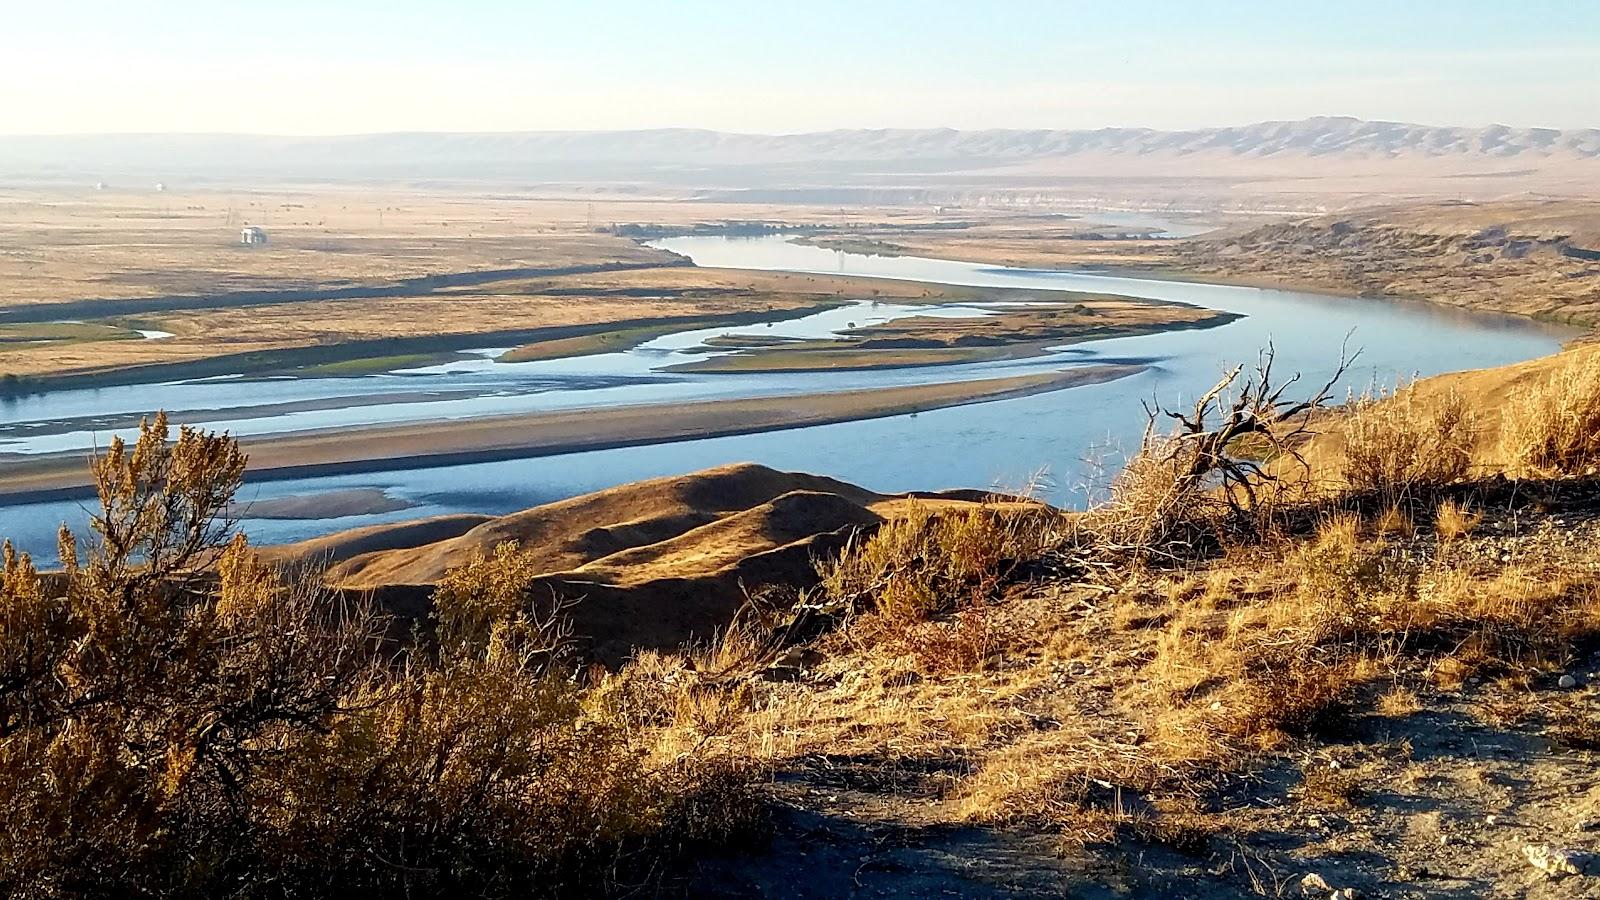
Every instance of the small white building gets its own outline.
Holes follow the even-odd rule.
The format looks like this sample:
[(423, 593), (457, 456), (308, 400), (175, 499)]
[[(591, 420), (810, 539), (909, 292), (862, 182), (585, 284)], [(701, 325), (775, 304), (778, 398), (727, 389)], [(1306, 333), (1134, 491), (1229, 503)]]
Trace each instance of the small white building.
[(250, 225), (242, 228), (240, 236), (240, 243), (243, 245), (265, 245), (268, 241), (268, 237), (266, 232), (262, 227)]

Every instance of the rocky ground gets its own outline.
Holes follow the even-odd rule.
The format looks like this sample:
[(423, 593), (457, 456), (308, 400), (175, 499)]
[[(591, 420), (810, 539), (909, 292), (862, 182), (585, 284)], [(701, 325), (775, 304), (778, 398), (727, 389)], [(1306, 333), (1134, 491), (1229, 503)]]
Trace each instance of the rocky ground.
[[(1233, 760), (1176, 752), (1163, 729), (1196, 716), (1226, 716), (1235, 702), (1224, 689), (1200, 694), (1187, 712), (1139, 706), (1153, 691), (1178, 609), (1151, 596), (1152, 585), (1170, 586), (1169, 573), (1143, 576), (1118, 591), (1044, 578), (1017, 590), (998, 606), (993, 628), (1016, 637), (976, 672), (920, 672), (871, 648), (836, 643), (795, 681), (762, 687), (773, 717), (767, 740), (784, 744), (767, 791), (777, 811), (772, 841), (758, 854), (703, 859), (680, 886), (689, 895), (731, 897), (1496, 897), (1581, 898), (1600, 894), (1600, 644), (1579, 644), (1555, 664), (1456, 669), (1450, 649), (1426, 659), (1396, 657), (1364, 686), (1334, 728), (1265, 749), (1238, 748)], [(1384, 555), (1431, 566), (1444, 558), (1488, 578), (1509, 571), (1559, 571), (1591, 581), (1600, 574), (1600, 497), (1594, 484), (1576, 480), (1535, 498), (1509, 498), (1496, 486), (1479, 493), (1486, 514), (1470, 536), (1448, 541), (1422, 525), (1382, 537)], [(1215, 584), (1229, 562), (1213, 562), (1182, 577)]]

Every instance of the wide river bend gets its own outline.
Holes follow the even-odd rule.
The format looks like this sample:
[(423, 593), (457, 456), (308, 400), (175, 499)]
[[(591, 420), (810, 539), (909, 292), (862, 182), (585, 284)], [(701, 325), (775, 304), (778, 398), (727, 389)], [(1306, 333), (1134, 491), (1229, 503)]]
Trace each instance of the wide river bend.
[[(882, 491), (968, 487), (1014, 488), (1043, 475), (1044, 492), (1058, 503), (1080, 502), (1145, 425), (1141, 399), (1181, 403), (1210, 386), (1231, 363), (1251, 361), (1270, 342), (1277, 348), (1279, 373), (1303, 372), (1305, 383), (1320, 383), (1334, 370), (1345, 338), (1362, 354), (1345, 381), (1354, 390), (1409, 377), (1506, 364), (1552, 353), (1575, 332), (1523, 318), (1458, 310), (1442, 305), (1147, 278), (1025, 269), (912, 257), (875, 257), (811, 247), (772, 236), (755, 238), (685, 237), (654, 242), (703, 266), (859, 275), (963, 285), (1107, 293), (1188, 303), (1244, 316), (1217, 328), (1092, 341), (1027, 359), (961, 365), (850, 372), (706, 374), (663, 373), (664, 366), (704, 357), (703, 339), (729, 332), (804, 337), (931, 310), (866, 302), (767, 326), (685, 331), (624, 352), (522, 364), (494, 363), (499, 348), (483, 348), (466, 361), (355, 378), (221, 379), (58, 392), (0, 403), (0, 457), (84, 449), (125, 431), (138, 414), (165, 407), (180, 421), (246, 435), (450, 419), (507, 413), (809, 393), (995, 377), (1107, 362), (1141, 362), (1148, 367), (1137, 376), (1045, 394), (901, 416), (764, 433), (497, 462), (247, 484), (245, 502), (358, 490), (389, 497), (389, 511), (331, 518), (246, 518), (242, 524), (257, 544), (290, 541), (362, 525), (455, 512), (503, 513), (630, 481), (744, 460), (834, 476)], [(47, 562), (53, 557), (55, 530), (63, 520), (80, 528), (87, 514), (78, 500), (0, 506), (0, 532)], [(993, 308), (953, 305), (932, 309), (937, 315), (984, 315)]]

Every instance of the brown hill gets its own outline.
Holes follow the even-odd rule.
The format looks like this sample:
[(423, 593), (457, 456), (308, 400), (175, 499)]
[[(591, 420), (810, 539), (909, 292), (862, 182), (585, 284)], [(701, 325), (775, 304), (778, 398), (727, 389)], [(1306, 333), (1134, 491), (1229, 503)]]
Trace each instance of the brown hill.
[[(397, 584), (428, 585), (437, 583), (449, 568), (463, 563), (475, 551), (486, 551), (509, 540), (537, 553), (544, 569), (552, 573), (572, 570), (625, 551), (655, 546), (721, 520), (731, 514), (752, 510), (797, 490), (847, 499), (859, 510), (882, 497), (833, 479), (778, 471), (755, 465), (732, 465), (692, 474), (637, 482), (487, 520), (467, 531), (425, 544), (399, 544), (391, 549), (376, 547), (346, 557), (328, 573), (334, 583), (354, 589)], [(342, 535), (321, 539), (332, 546), (342, 543)], [(348, 533), (349, 538), (371, 540), (366, 534)], [(731, 540), (725, 530), (718, 538)]]
[[(280, 561), (329, 562), (328, 583), (343, 590), (373, 593), (387, 608), (406, 615), (423, 616), (431, 590), (450, 569), (508, 540), (535, 554), (543, 585), (560, 597), (578, 600), (572, 611), (575, 632), (597, 659), (616, 663), (640, 648), (667, 648), (706, 638), (729, 623), (749, 591), (770, 583), (804, 587), (814, 579), (813, 559), (836, 550), (858, 529), (870, 528), (902, 512), (912, 495), (885, 496), (827, 477), (778, 471), (754, 464), (738, 464), (616, 487), (497, 518), (455, 516), (365, 528), (270, 550)], [(944, 495), (919, 495), (916, 503), (963, 507), (981, 498), (969, 491)]]
[(1424, 166), (1440, 171), (1524, 170), (1557, 164), (1591, 163), (1600, 157), (1600, 130), (1437, 126), (1328, 116), (1176, 131), (1120, 127), (1093, 129), (853, 129), (777, 135), (732, 133), (680, 128), (629, 131), (389, 134), (312, 137), (184, 134), (14, 135), (0, 142), (0, 165), (25, 174), (79, 169), (111, 172), (172, 171), (176, 167), (213, 176), (280, 174), (320, 178), (383, 177), (402, 171), (409, 177), (539, 178), (663, 178), (689, 167), (739, 166), (740, 170), (791, 176), (811, 170), (881, 172), (884, 163), (921, 163), (916, 171), (963, 172), (992, 167), (1021, 172), (1067, 171), (1075, 176), (1159, 172), (1304, 172), (1309, 165), (1374, 170)]
[(1507, 312), (1578, 325), (1600, 324), (1600, 203), (1573, 201), (1532, 201), (1528, 202), (1410, 204), (1268, 225), (1237, 233), (1210, 236), (1176, 245), (1164, 264), (1193, 273), (1264, 279), (1377, 295), (1418, 298), (1464, 307)]

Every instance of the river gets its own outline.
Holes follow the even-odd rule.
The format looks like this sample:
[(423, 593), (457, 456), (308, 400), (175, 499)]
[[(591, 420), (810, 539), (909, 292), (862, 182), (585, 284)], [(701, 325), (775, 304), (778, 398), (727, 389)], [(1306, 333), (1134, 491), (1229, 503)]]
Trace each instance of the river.
[[(244, 526), (258, 544), (295, 540), (361, 525), (455, 512), (503, 513), (634, 480), (745, 460), (830, 475), (884, 491), (958, 487), (1013, 488), (1038, 480), (1046, 496), (1061, 503), (1080, 503), (1145, 425), (1141, 401), (1183, 402), (1213, 384), (1227, 365), (1252, 361), (1269, 340), (1277, 349), (1279, 373), (1303, 372), (1306, 383), (1320, 383), (1336, 367), (1343, 341), (1363, 352), (1345, 381), (1354, 390), (1407, 377), (1512, 363), (1553, 352), (1573, 332), (1517, 317), (1471, 312), (1430, 304), (1223, 285), (1003, 267), (935, 259), (866, 256), (791, 243), (781, 235), (753, 238), (685, 237), (654, 242), (703, 266), (861, 275), (964, 285), (1110, 293), (1187, 303), (1244, 315), (1218, 328), (1093, 341), (1028, 359), (964, 365), (847, 372), (687, 375), (660, 372), (666, 365), (704, 357), (703, 339), (731, 332), (806, 337), (910, 314), (927, 314), (928, 308), (866, 302), (767, 326), (694, 330), (670, 335), (625, 352), (522, 364), (493, 362), (501, 348), (481, 348), (462, 361), (356, 378), (222, 379), (61, 392), (0, 403), (0, 453), (27, 454), (87, 448), (128, 427), (132, 418), (155, 407), (172, 410), (176, 420), (249, 435), (545, 410), (792, 394), (993, 377), (1111, 361), (1144, 361), (1144, 373), (1114, 382), (921, 414), (766, 433), (521, 460), (249, 484), (247, 501), (364, 488), (379, 490), (408, 508), (332, 519), (245, 519)], [(0, 507), (0, 532), (47, 561), (53, 554), (55, 528), (64, 520), (80, 527), (87, 513), (77, 501)], [(989, 307), (954, 304), (932, 310), (939, 315), (985, 315)]]

